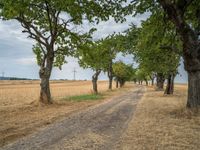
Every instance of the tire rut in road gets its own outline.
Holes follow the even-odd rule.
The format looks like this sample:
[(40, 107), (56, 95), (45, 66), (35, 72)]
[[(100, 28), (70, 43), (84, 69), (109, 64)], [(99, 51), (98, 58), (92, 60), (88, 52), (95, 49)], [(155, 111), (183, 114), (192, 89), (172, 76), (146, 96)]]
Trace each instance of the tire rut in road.
[(14, 143), (6, 146), (2, 149), (9, 150), (42, 150), (46, 149), (51, 150), (57, 149), (76, 150), (80, 149), (81, 150), (88, 149), (109, 150), (114, 149), (115, 145), (120, 139), (120, 137), (124, 131), (127, 127), (128, 123), (132, 117), (136, 107), (138, 100), (140, 100), (144, 92), (144, 87), (140, 87), (136, 90), (130, 91), (123, 95), (115, 98), (107, 102), (97, 106), (92, 107), (88, 109), (74, 114), (61, 121), (51, 125), (48, 127), (40, 131), (22, 139), (21, 139)]

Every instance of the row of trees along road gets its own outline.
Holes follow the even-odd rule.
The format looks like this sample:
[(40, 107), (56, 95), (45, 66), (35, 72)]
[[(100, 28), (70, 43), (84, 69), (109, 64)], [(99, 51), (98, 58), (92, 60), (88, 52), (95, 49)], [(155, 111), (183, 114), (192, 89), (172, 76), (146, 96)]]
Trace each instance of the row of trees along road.
[[(82, 24), (84, 19), (96, 23), (102, 20), (104, 21), (108, 20), (110, 16), (114, 17), (116, 21), (125, 21), (124, 16), (130, 14), (134, 16), (138, 14), (144, 14), (148, 12), (149, 19), (143, 22), (141, 28), (137, 28), (133, 25), (121, 38), (121, 45), (126, 52), (134, 55), (139, 64), (139, 68), (149, 74), (153, 78), (156, 74), (158, 88), (162, 89), (165, 77), (168, 79), (168, 89), (166, 92), (173, 90), (173, 81), (174, 77), (177, 72), (178, 63), (181, 56), (183, 57), (185, 69), (188, 73), (188, 94), (187, 107), (191, 108), (200, 106), (200, 40), (199, 36), (200, 30), (200, 0), (148, 0), (144, 1), (140, 0), (135, 0), (130, 3), (125, 4), (126, 0), (105, 0), (89, 1), (85, 0), (81, 1), (71, 0), (18, 0), (0, 0), (0, 15), (2, 19), (7, 20), (14, 19), (21, 23), (23, 30), (30, 38), (34, 39), (36, 44), (33, 49), (37, 57), (40, 68), (41, 88), (40, 101), (47, 103), (51, 102), (51, 97), (49, 85), (49, 80), (53, 66), (61, 67), (65, 62), (65, 56), (74, 55), (75, 51), (87, 43), (91, 36), (93, 29), (83, 34), (70, 28)], [(113, 75), (112, 60), (110, 56), (110, 64), (107, 69), (111, 88)], [(112, 56), (116, 42), (109, 40), (105, 40), (110, 51), (108, 54)]]
[(86, 33), (82, 34), (78, 31), (73, 29), (74, 26), (83, 24), (83, 20), (87, 20), (88, 22), (92, 22), (97, 23), (102, 20), (104, 21), (108, 20), (110, 16), (114, 17), (116, 21), (124, 21), (123, 14), (126, 14), (126, 12), (122, 7), (122, 3), (126, 0), (114, 0), (111, 2), (110, 0), (100, 1), (102, 0), (93, 1), (89, 1), (85, 0), (81, 1), (71, 0), (9, 0), (0, 0), (0, 13), (1, 19), (6, 20), (10, 20), (14, 19), (18, 21), (23, 28), (23, 32), (27, 34), (29, 38), (33, 39), (36, 43), (33, 48), (33, 50), (36, 55), (38, 63), (40, 67), (39, 75), (41, 79), (41, 83), (40, 100), (43, 103), (51, 103), (51, 97), (49, 81), (53, 66), (61, 68), (61, 67), (65, 62), (65, 56), (73, 56), (74, 52), (82, 45), (88, 41), (93, 30), (93, 29)]
[(133, 69), (131, 65), (127, 65), (120, 61), (118, 62), (114, 62), (118, 53), (122, 51), (120, 42), (121, 36), (120, 34), (115, 34), (107, 36), (105, 39), (103, 39), (96, 41), (92, 41), (87, 43), (76, 51), (76, 56), (79, 60), (79, 65), (84, 68), (88, 68), (93, 69), (94, 73), (92, 77), (93, 90), (96, 95), (98, 92), (97, 83), (98, 77), (101, 72), (107, 73), (109, 80), (109, 84), (108, 89), (112, 90), (112, 86), (113, 78), (117, 79), (116, 80), (117, 86), (119, 82), (121, 88), (125, 83), (126, 81), (130, 80), (130, 78), (134, 72), (131, 72)]
[[(179, 65), (181, 53), (181, 43), (178, 36), (177, 36), (172, 23), (163, 21), (164, 15), (161, 13), (155, 15), (151, 15), (147, 20), (142, 22), (141, 27), (137, 28), (135, 25), (131, 25), (131, 27), (126, 31), (124, 36), (122, 36), (121, 44), (125, 51), (130, 54), (133, 54), (135, 59), (139, 65), (137, 70), (135, 74), (135, 81), (138, 81), (140, 85), (144, 80), (147, 86), (150, 79), (153, 86), (155, 76), (157, 80), (157, 90), (163, 90), (164, 86), (164, 82), (167, 77), (167, 87), (165, 91), (166, 94), (173, 94), (174, 87), (174, 80), (175, 76), (178, 72), (177, 70)], [(131, 43), (130, 45), (130, 41), (134, 41)], [(170, 48), (173, 47), (173, 50)]]
[[(164, 14), (160, 13), (155, 15), (151, 15), (146, 21), (142, 23), (142, 26), (139, 32), (140, 32), (138, 36), (138, 42), (135, 48), (134, 53), (136, 58), (139, 63), (141, 68), (151, 77), (155, 74), (157, 78), (157, 88), (158, 90), (162, 90), (164, 85), (165, 78), (167, 78), (167, 87), (165, 93), (168, 94), (172, 94), (173, 92), (173, 82), (174, 78), (178, 71), (177, 70), (179, 65), (180, 59), (181, 43), (178, 37), (177, 36), (172, 24), (169, 22), (164, 22), (163, 19), (163, 15)], [(173, 50), (168, 47), (173, 47)]]
[[(133, 10), (134, 15), (139, 14), (144, 14), (145, 12), (149, 12), (151, 16), (158, 15), (161, 13), (164, 17), (163, 21), (168, 22), (170, 21), (173, 25), (173, 29), (176, 31), (180, 38), (182, 45), (181, 53), (183, 57), (184, 61), (184, 66), (188, 74), (188, 92), (187, 107), (190, 108), (198, 107), (200, 104), (200, 56), (200, 41), (199, 37), (200, 29), (200, 0), (159, 0), (154, 1), (154, 0), (143, 1), (139, 0), (135, 0), (131, 5), (130, 10)], [(164, 45), (172, 49), (167, 53), (170, 55), (173, 53), (174, 47), (171, 45)]]

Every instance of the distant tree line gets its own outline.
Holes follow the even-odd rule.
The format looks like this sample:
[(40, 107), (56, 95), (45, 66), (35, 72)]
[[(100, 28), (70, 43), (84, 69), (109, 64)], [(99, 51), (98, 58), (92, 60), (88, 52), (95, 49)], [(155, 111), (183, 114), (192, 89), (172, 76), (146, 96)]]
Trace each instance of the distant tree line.
[(32, 80), (34, 79), (25, 78), (11, 77), (0, 77), (0, 80)]

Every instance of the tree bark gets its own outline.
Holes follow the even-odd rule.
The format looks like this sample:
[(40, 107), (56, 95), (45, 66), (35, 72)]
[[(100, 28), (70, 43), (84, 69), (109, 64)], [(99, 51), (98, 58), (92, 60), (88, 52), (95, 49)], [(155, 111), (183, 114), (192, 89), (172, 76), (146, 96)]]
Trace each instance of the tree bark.
[(164, 83), (165, 79), (163, 74), (162, 73), (158, 73), (157, 76), (156, 80), (157, 78), (157, 90), (163, 90), (164, 86)]
[(112, 64), (112, 60), (110, 60), (108, 71), (109, 84), (108, 89), (111, 90), (112, 90), (112, 86), (113, 74)]
[(148, 85), (148, 80), (145, 79), (146, 85), (147, 87)]
[(119, 86), (119, 82), (117, 78), (116, 80), (116, 88), (120, 87)]
[(49, 77), (44, 75), (41, 75), (40, 79), (41, 78), (40, 88), (41, 86), (40, 93), (40, 102), (45, 103), (46, 104), (51, 103), (51, 95), (49, 81)]
[(98, 77), (101, 71), (102, 70), (97, 70), (93, 76), (92, 77), (93, 90), (94, 94), (98, 94), (98, 88), (97, 83)]
[(151, 85), (154, 86), (154, 78), (152, 78), (151, 81)]
[(109, 77), (109, 85), (108, 89), (111, 90), (112, 90), (112, 83), (113, 77)]
[(155, 76), (154, 74), (150, 76), (151, 81), (151, 85), (154, 86), (154, 82)]
[(47, 56), (44, 56), (42, 65), (40, 67), (39, 75), (41, 80), (40, 87), (41, 87), (40, 92), (40, 102), (47, 104), (53, 103), (52, 102), (50, 88), (49, 80), (50, 78), (53, 65), (54, 58), (54, 54), (52, 53), (48, 53)]
[(173, 94), (174, 90), (174, 75), (173, 74), (169, 74), (167, 80), (167, 84), (164, 94), (170, 94), (168, 95)]
[(123, 86), (123, 85), (122, 81), (119, 82), (120, 88), (124, 87)]
[(188, 96), (187, 107), (192, 108), (196, 107), (200, 105), (200, 71), (196, 71), (198, 72), (189, 72), (188, 75)]
[(125, 82), (123, 79), (120, 79), (119, 82), (120, 88), (122, 88), (124, 86)]

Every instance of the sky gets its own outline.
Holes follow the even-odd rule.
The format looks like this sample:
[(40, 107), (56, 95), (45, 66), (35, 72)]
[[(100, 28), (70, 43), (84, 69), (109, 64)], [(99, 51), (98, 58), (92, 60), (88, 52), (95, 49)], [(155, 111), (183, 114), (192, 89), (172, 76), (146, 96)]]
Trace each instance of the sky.
[[(0, 65), (0, 77), (4, 71), (4, 76), (11, 77), (21, 77), (25, 78), (38, 79), (39, 77), (38, 73), (39, 69), (37, 65), (35, 56), (32, 51), (32, 47), (34, 43), (34, 41), (26, 37), (28, 36), (21, 32), (22, 28), (18, 22), (14, 20), (8, 21), (0, 21)], [(123, 23), (116, 23), (112, 18), (106, 22), (101, 22), (97, 25), (94, 26), (98, 30), (93, 34), (94, 39), (98, 39), (103, 38), (113, 33), (123, 32), (124, 30), (128, 29), (130, 24), (133, 23), (138, 26), (140, 26), (142, 20), (144, 20), (148, 17), (145, 15), (139, 15), (135, 17), (129, 16), (127, 17), (127, 21)], [(68, 63), (63, 66), (61, 70), (54, 68), (52, 72), (51, 79), (73, 79), (73, 70), (76, 69), (76, 80), (86, 80), (84, 79), (90, 80), (93, 73), (93, 71), (89, 69), (82, 69), (78, 64), (77, 59), (71, 57), (67, 57), (66, 59)], [(180, 66), (179, 71), (180, 75), (177, 75), (175, 81), (183, 83), (187, 82), (187, 74), (184, 69), (182, 61)], [(129, 55), (125, 57), (119, 54), (116, 60), (121, 60), (127, 63), (133, 63), (133, 58)], [(101, 80), (107, 80), (106, 74), (101, 74), (99, 78)], [(92, 26), (90, 23), (85, 22), (82, 28), (87, 28)]]

